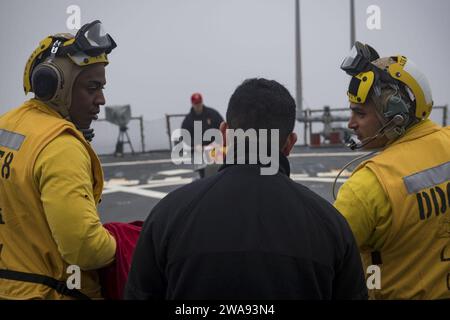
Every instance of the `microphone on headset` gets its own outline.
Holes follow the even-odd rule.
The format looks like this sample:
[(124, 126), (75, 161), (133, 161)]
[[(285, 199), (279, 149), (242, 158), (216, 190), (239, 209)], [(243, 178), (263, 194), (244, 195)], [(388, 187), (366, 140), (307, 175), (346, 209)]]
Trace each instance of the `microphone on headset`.
[(366, 138), (358, 142), (354, 137), (352, 137), (347, 145), (351, 150), (354, 150), (359, 149), (363, 147), (374, 140), (378, 138), (381, 134), (379, 131), (376, 135), (368, 138)]
[(346, 145), (348, 147), (352, 150), (354, 150), (358, 149), (357, 144), (357, 143), (353, 137), (352, 137)]

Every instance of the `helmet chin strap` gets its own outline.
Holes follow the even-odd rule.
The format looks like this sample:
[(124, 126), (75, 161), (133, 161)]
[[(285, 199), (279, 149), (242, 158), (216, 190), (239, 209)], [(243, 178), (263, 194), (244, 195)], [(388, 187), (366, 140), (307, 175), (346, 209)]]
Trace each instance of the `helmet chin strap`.
[(66, 120), (70, 122), (75, 125), (75, 126), (83, 135), (85, 139), (89, 142), (91, 142), (95, 136), (93, 128), (79, 128), (72, 120), (70, 116), (68, 108), (62, 108), (59, 106), (52, 103), (47, 103), (56, 111)]
[(85, 139), (89, 142), (91, 142), (93, 139), (95, 135), (94, 130), (93, 128), (82, 129), (77, 127), (77, 128), (83, 135)]
[(78, 125), (73, 122), (70, 118), (65, 120), (67, 120), (73, 124), (79, 132), (81, 132), (86, 141), (91, 142), (92, 142), (93, 139), (95, 135), (94, 130), (94, 129), (90, 127), (86, 128), (82, 128)]
[(58, 89), (57, 93), (53, 99), (49, 103), (64, 119), (74, 124), (77, 129), (82, 133), (85, 139), (89, 142), (93, 141), (94, 133), (94, 129), (90, 128), (79, 128), (72, 120), (70, 116), (70, 109), (72, 104), (73, 98), (72, 94), (73, 92), (73, 88), (78, 77), (83, 70), (83, 67), (78, 66), (71, 62), (70, 58), (62, 57), (56, 57), (53, 63), (58, 67), (59, 67), (64, 77), (63, 87)]

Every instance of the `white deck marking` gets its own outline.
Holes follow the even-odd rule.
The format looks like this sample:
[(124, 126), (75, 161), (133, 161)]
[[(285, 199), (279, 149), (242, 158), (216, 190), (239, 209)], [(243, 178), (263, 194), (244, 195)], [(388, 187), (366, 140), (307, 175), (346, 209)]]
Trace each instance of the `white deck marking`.
[[(299, 158), (320, 157), (354, 157), (365, 154), (368, 154), (368, 152), (336, 152), (328, 153), (322, 152), (324, 153), (298, 153), (292, 154), (287, 158)], [(104, 167), (127, 166), (137, 165), (169, 163), (173, 163), (171, 159), (159, 159), (157, 160), (146, 160), (130, 161), (118, 162), (102, 163), (103, 168)], [(183, 160), (189, 162), (191, 158), (183, 158)]]
[[(125, 185), (111, 184), (106, 184), (103, 194), (109, 194), (113, 193), (120, 192), (128, 193), (156, 199), (161, 199), (166, 196), (169, 192), (164, 192), (153, 190), (153, 188), (172, 186), (179, 185), (184, 185), (190, 183), (195, 179), (192, 178), (173, 177), (169, 178), (156, 180), (149, 180), (147, 184), (130, 186)], [(291, 174), (290, 177), (295, 181), (305, 182), (309, 182), (334, 183), (334, 177), (309, 177), (308, 174), (301, 173), (299, 174)], [(339, 183), (343, 183), (348, 179), (344, 178), (340, 178), (336, 181)]]
[[(294, 181), (311, 182), (334, 183), (335, 178), (317, 177), (296, 177), (295, 175), (291, 175), (291, 177)], [(337, 181), (339, 183), (343, 183), (348, 179), (344, 178), (338, 178)]]
[[(341, 170), (332, 170), (328, 172), (318, 172), (317, 175), (319, 177), (330, 177), (335, 178), (339, 172)], [(347, 169), (343, 171), (340, 176), (343, 177), (351, 177), (349, 176), (353, 173)]]
[(139, 180), (128, 180), (124, 178), (119, 179), (113, 178), (109, 180), (104, 182), (104, 187), (106, 188), (116, 186), (134, 186), (139, 185)]
[(161, 171), (157, 172), (157, 174), (164, 175), (172, 176), (184, 174), (191, 173), (195, 172), (193, 170), (185, 169), (175, 169), (173, 170), (169, 170)]
[(157, 191), (145, 189), (142, 189), (139, 187), (115, 186), (113, 186), (104, 191), (103, 194), (108, 194), (117, 192), (121, 192), (139, 195), (152, 198), (161, 199), (167, 195), (169, 193)]

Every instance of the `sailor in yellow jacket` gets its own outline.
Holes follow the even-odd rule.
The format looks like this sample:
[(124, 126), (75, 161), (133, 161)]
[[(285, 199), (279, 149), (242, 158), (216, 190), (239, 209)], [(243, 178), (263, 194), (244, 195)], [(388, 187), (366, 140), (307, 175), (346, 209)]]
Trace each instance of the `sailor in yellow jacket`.
[(340, 188), (335, 205), (349, 222), (361, 251), (365, 267), (376, 265), (380, 266), (381, 286), (370, 291), (370, 297), (378, 299), (450, 299), (450, 127), (442, 128), (428, 119), (432, 108), (431, 91), (427, 80), (410, 59), (403, 56), (380, 58), (375, 50), (369, 46), (356, 42), (352, 55), (345, 59), (341, 68), (352, 76), (348, 91), (351, 113), (349, 128), (354, 130), (360, 142), (353, 141), (351, 147), (380, 150), (378, 154), (356, 168), (347, 182)]
[[(108, 62), (107, 55), (116, 45), (110, 35), (104, 33), (100, 20), (83, 26), (75, 36), (68, 34), (58, 34), (44, 38), (28, 60), (24, 74), (24, 93), (33, 92), (36, 97), (0, 117), (0, 299), (72, 299), (101, 298), (101, 290), (96, 270), (113, 262), (116, 248), (115, 240), (101, 224), (96, 208), (101, 196), (103, 185), (103, 175), (99, 160), (89, 142), (93, 136), (93, 130), (89, 128), (105, 101), (103, 90), (105, 83), (105, 67)], [(68, 267), (75, 264), (80, 271), (79, 288), (66, 285), (74, 269)]]

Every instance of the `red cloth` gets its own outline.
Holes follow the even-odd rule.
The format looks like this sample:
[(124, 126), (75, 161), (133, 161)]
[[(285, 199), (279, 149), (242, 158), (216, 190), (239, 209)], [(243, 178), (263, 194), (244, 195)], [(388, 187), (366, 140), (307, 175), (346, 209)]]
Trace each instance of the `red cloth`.
[(115, 239), (117, 244), (115, 262), (107, 267), (100, 269), (99, 273), (100, 277), (100, 281), (104, 298), (107, 299), (119, 300), (123, 298), (123, 292), (127, 279), (131, 264), (133, 253), (144, 221), (133, 221), (135, 222), (127, 223), (113, 222), (104, 224), (104, 226), (112, 235)]

